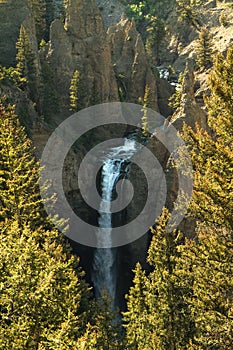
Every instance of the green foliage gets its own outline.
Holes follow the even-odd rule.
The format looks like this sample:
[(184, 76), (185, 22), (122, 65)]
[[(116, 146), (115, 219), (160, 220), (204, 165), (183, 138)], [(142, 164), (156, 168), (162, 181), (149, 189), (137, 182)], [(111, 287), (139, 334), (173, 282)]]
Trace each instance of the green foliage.
[(134, 18), (138, 29), (141, 33), (146, 45), (147, 52), (153, 63), (159, 60), (160, 45), (165, 35), (165, 20), (175, 1), (176, 0), (154, 1), (141, 1), (133, 0), (131, 1), (122, 1), (126, 6), (126, 12), (129, 18)]
[(7, 84), (12, 83), (16, 85), (20, 84), (20, 76), (18, 71), (16, 68), (12, 67), (7, 68), (3, 66), (0, 66), (0, 83), (3, 82), (1, 83)]
[(213, 58), (214, 52), (213, 47), (212, 36), (209, 31), (206, 27), (203, 27), (199, 33), (199, 37), (197, 43), (196, 53), (197, 55), (197, 63), (198, 67), (202, 70), (209, 68), (210, 68), (213, 62)]
[(153, 63), (154, 57), (159, 58), (160, 46), (163, 39), (166, 33), (165, 28), (164, 20), (158, 17), (152, 16), (151, 16), (148, 22), (149, 22), (146, 30), (147, 34), (146, 43), (145, 47), (147, 52)]
[(149, 131), (148, 119), (147, 112), (146, 108), (152, 108), (153, 106), (152, 95), (150, 87), (147, 85), (146, 84), (144, 97), (143, 100), (143, 107), (147, 107), (142, 109), (143, 113), (143, 115), (141, 119), (142, 125), (142, 135), (146, 137), (149, 136), (148, 129)]
[(219, 54), (209, 78), (210, 96), (204, 100), (208, 108), (208, 123), (210, 130), (209, 134), (196, 126), (197, 130), (195, 132), (190, 128), (184, 127), (184, 136), (189, 145), (195, 171), (194, 176), (194, 188), (191, 209), (193, 215), (203, 223), (198, 225), (198, 241), (190, 240), (180, 247), (181, 258), (180, 262), (192, 278), (193, 293), (187, 299), (192, 313), (195, 317), (195, 324), (194, 349), (231, 349), (233, 340), (232, 335), (232, 276), (233, 262), (232, 258), (233, 252), (232, 232), (233, 226), (233, 196), (233, 185), (232, 181), (233, 175), (233, 110), (231, 100), (233, 89), (232, 79), (233, 75), (233, 47), (229, 47), (226, 57)]
[(208, 228), (203, 225), (199, 228), (198, 242), (191, 240), (187, 241), (185, 245), (181, 247), (182, 262), (184, 267), (186, 266), (186, 279), (188, 274), (192, 276), (193, 284), (193, 291), (191, 295), (187, 295), (187, 299), (189, 303), (192, 314), (195, 315), (195, 333), (194, 342), (197, 348), (205, 350), (212, 349), (230, 349), (233, 341), (232, 328), (232, 308), (233, 286), (232, 282), (233, 262), (233, 250), (232, 233), (214, 228)]
[(148, 321), (149, 321), (148, 317), (146, 301), (147, 290), (146, 285), (147, 278), (139, 263), (138, 263), (134, 271), (133, 271), (135, 275), (133, 281), (133, 285), (130, 289), (129, 293), (126, 297), (127, 303), (127, 311), (123, 313), (124, 319), (124, 326), (126, 329), (126, 334), (127, 348), (138, 349), (151, 349), (149, 346), (151, 341), (150, 334), (152, 331), (151, 326)]
[(211, 135), (197, 126), (197, 133), (190, 128), (184, 127), (184, 136), (187, 142), (190, 146), (190, 152), (195, 169), (194, 180), (194, 188), (191, 209), (196, 217), (203, 221), (203, 219), (216, 225), (232, 229), (233, 225), (233, 185), (232, 181), (233, 175), (233, 109), (232, 104), (233, 82), (233, 46), (227, 52), (226, 58), (219, 54), (209, 78), (209, 84), (211, 91), (211, 95), (205, 100), (209, 112), (208, 121), (209, 127), (213, 130)]
[(197, 16), (199, 7), (201, 6), (204, 1), (202, 0), (176, 0), (177, 7), (177, 11), (179, 15), (179, 21), (181, 22), (185, 21), (189, 24), (193, 26), (194, 28), (199, 29), (200, 27), (200, 23)]
[(37, 98), (37, 77), (35, 63), (35, 59), (28, 36), (24, 27), (21, 25), (20, 31), (19, 38), (16, 45), (17, 51), (16, 59), (17, 61), (17, 71), (20, 78), (19, 85), (22, 89), (26, 91), (31, 99), (36, 102)]
[(95, 324), (88, 323), (87, 329), (84, 335), (79, 339), (78, 344), (78, 349), (92, 350), (96, 349), (107, 350), (124, 350), (122, 340), (123, 336), (121, 333), (121, 329), (120, 322), (117, 318), (117, 313), (112, 310), (111, 300), (109, 298), (107, 294), (104, 294), (101, 299), (99, 299), (95, 309), (95, 314), (94, 318), (95, 320)]
[(77, 70), (75, 70), (71, 81), (70, 90), (70, 110), (71, 110), (76, 112), (80, 110), (80, 104), (79, 106), (80, 98), (80, 72)]
[[(77, 263), (76, 259), (65, 254), (60, 234), (55, 231), (47, 232), (43, 230), (32, 231), (27, 227), (19, 228), (17, 223), (1, 226), (0, 243), (1, 254), (0, 259), (1, 272), (0, 281), (0, 311), (1, 315), (0, 330), (1, 343), (0, 349), (36, 349), (40, 348), (51, 349), (69, 349), (68, 344), (75, 344), (77, 338), (84, 332), (86, 320), (86, 313), (83, 306), (88, 298), (88, 291), (81, 272), (76, 273)], [(68, 338), (66, 348), (64, 343)]]
[(147, 277), (139, 265), (137, 265), (133, 286), (130, 291), (127, 305), (128, 309), (124, 316), (128, 346), (137, 349), (156, 349), (165, 350), (184, 349), (189, 343), (193, 335), (193, 322), (186, 297), (191, 291), (190, 279), (184, 279), (184, 274), (183, 267), (179, 263), (181, 256), (178, 248), (183, 242), (182, 234), (178, 231), (168, 232), (166, 228), (169, 218), (168, 210), (164, 210), (156, 225), (156, 229), (150, 229), (153, 235), (150, 247), (148, 253), (148, 262), (150, 266), (150, 272)]
[(0, 106), (0, 111), (1, 115), (0, 124), (0, 160), (1, 164), (0, 181), (0, 186), (1, 190), (0, 199), (1, 204), (0, 215), (0, 219), (16, 220), (19, 225), (28, 224), (33, 225), (34, 228), (42, 222), (44, 213), (43, 208), (39, 194), (39, 187), (38, 183), (39, 179), (38, 171), (39, 167), (38, 163), (34, 160), (33, 150), (32, 146), (26, 135), (24, 128), (21, 126), (17, 117), (14, 113), (14, 109), (9, 106), (5, 108), (2, 103)]
[(181, 103), (182, 93), (182, 88), (184, 77), (184, 73), (181, 72), (179, 76), (178, 83), (175, 93), (169, 98), (169, 106), (176, 110), (179, 109)]
[(49, 122), (50, 120), (51, 115), (53, 115), (59, 112), (60, 108), (60, 103), (57, 90), (56, 89), (54, 74), (54, 73), (50, 66), (47, 62), (43, 62), (41, 66), (41, 85), (40, 89), (41, 101), (41, 109), (46, 121)]
[(32, 13), (35, 21), (37, 38), (38, 44), (42, 41), (41, 40), (45, 38), (46, 32), (46, 4), (45, 0), (30, 0), (30, 4), (32, 9)]
[(23, 127), (21, 127), (12, 107), (5, 107), (1, 103), (0, 108), (1, 116), (0, 123), (0, 161), (1, 165), (0, 178), (0, 200), (1, 204), (0, 217), (0, 248), (1, 252), (0, 261), (1, 272), (0, 281), (0, 349), (55, 349), (59, 350), (80, 349), (80, 341), (85, 338), (89, 344), (89, 331), (93, 340), (96, 340), (96, 347), (84, 347), (84, 349), (121, 349), (121, 339), (120, 328), (110, 307), (110, 302), (106, 295), (98, 305), (91, 298), (90, 290), (83, 279), (83, 273), (78, 266), (79, 260), (71, 255), (71, 249), (57, 230), (53, 229), (48, 219), (45, 215), (39, 193), (38, 183), (39, 179), (38, 164), (34, 158), (31, 143), (27, 138)]
[(186, 347), (193, 335), (193, 321), (186, 298), (191, 292), (191, 287), (190, 279), (184, 279), (183, 272), (184, 274), (183, 266), (179, 266), (180, 255), (179, 248), (183, 242), (183, 238), (181, 232), (175, 230), (171, 232), (167, 232), (167, 224), (170, 216), (165, 208), (162, 214), (156, 225), (156, 229), (151, 230), (153, 235), (151, 244), (148, 251), (148, 261), (153, 270), (150, 274), (148, 283), (149, 295), (148, 302), (150, 314), (153, 321), (154, 329), (156, 329), (156, 336), (159, 340), (160, 348), (166, 350), (179, 348), (181, 349)]

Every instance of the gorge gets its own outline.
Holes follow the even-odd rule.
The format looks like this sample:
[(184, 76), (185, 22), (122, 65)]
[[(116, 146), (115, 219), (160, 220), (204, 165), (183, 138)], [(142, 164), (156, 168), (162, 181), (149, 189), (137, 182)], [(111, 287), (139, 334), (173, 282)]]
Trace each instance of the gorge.
[[(194, 56), (191, 45), (198, 35), (191, 26), (187, 31), (179, 28), (172, 28), (172, 23), (177, 23), (177, 15), (172, 8), (169, 14), (171, 21), (161, 55), (162, 62), (166, 67), (174, 63), (176, 70), (183, 70), (185, 76), (182, 91), (181, 108), (175, 112), (169, 104), (169, 99), (176, 89), (164, 79), (160, 79), (158, 72), (148, 56), (142, 37), (138, 31), (134, 20), (130, 20), (120, 11), (124, 6), (117, 1), (111, 1), (104, 7), (105, 1), (69, 0), (65, 18), (55, 18), (50, 22), (49, 40), (38, 48), (35, 20), (27, 0), (17, 0), (17, 9), (14, 0), (0, 2), (1, 16), (0, 37), (4, 39), (6, 28), (9, 33), (10, 40), (1, 46), (0, 63), (8, 68), (15, 65), (16, 50), (15, 46), (19, 35), (20, 26), (23, 25), (28, 36), (34, 58), (37, 85), (39, 89), (39, 101), (31, 101), (26, 92), (11, 83), (1, 83), (0, 90), (1, 96), (7, 95), (16, 105), (16, 109), (21, 119), (26, 125), (36, 148), (36, 156), (40, 157), (47, 140), (54, 129), (72, 113), (69, 106), (70, 92), (70, 85), (75, 69), (80, 73), (80, 86), (79, 109), (106, 102), (123, 101), (143, 104), (147, 88), (150, 92), (150, 107), (168, 118), (179, 131), (185, 121), (194, 128), (196, 122), (206, 128), (206, 112), (203, 106), (203, 95), (207, 90), (201, 74), (197, 83), (194, 78), (195, 65), (193, 63)], [(138, 240), (116, 250), (98, 250), (72, 243), (74, 251), (81, 257), (81, 263), (87, 273), (87, 280), (95, 287), (97, 298), (105, 287), (115, 300), (115, 304), (124, 307), (123, 296), (128, 291), (132, 278), (132, 269), (138, 260), (146, 268), (146, 254), (150, 239), (149, 235), (145, 235)], [(112, 150), (103, 164), (102, 173), (102, 202), (98, 213), (91, 214), (84, 205), (78, 188), (77, 173), (78, 165), (88, 149), (88, 140), (84, 140), (79, 149), (71, 150), (64, 165), (64, 191), (74, 211), (79, 212), (101, 227), (106, 229), (107, 235), (105, 239), (111, 239), (112, 216), (109, 203), (115, 195), (115, 185), (122, 175), (122, 170), (134, 151), (133, 141), (128, 141), (118, 149)], [(148, 146), (155, 150), (162, 167), (166, 168), (169, 156), (164, 148), (154, 138)], [(108, 129), (91, 133), (88, 137), (97, 143), (104, 138), (111, 138), (116, 132)], [(168, 185), (170, 199), (176, 197), (177, 185), (176, 174), (170, 174)], [(127, 211), (130, 219), (140, 207), (140, 200)], [(210, 10), (214, 25), (220, 12)], [(225, 51), (228, 41), (224, 44), (221, 38), (221, 50)], [(135, 174), (135, 180), (138, 184), (141, 180), (140, 174)], [(139, 191), (138, 198), (143, 198), (144, 187)], [(13, 12), (17, 10), (17, 17)], [(187, 223), (192, 228), (193, 224)], [(185, 37), (181, 35), (183, 30)]]

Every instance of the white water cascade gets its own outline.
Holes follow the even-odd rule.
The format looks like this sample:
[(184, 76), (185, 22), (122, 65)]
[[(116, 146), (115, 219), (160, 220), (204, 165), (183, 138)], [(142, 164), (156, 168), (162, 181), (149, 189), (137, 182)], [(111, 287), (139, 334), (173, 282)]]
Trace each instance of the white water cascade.
[[(104, 236), (102, 231), (97, 229), (96, 235), (98, 243), (111, 245), (112, 237), (111, 238), (112, 225), (111, 202), (113, 198), (113, 192), (116, 184), (121, 174), (123, 163), (131, 158), (136, 151), (136, 144), (134, 140), (129, 139), (125, 139), (125, 143), (121, 146), (112, 148), (107, 155), (103, 163), (102, 174), (102, 200), (100, 204), (98, 224), (100, 228), (106, 228)], [(102, 248), (100, 249), (96, 249), (94, 256), (93, 271), (92, 278), (95, 289), (95, 293), (97, 298), (101, 296), (104, 290), (108, 293), (112, 299), (113, 306), (116, 294), (116, 273), (115, 269), (116, 249), (108, 248)]]

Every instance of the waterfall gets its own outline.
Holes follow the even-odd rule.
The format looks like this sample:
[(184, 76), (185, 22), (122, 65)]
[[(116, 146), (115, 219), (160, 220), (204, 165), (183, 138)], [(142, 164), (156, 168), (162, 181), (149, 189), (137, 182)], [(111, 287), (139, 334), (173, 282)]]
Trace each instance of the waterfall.
[[(121, 175), (123, 163), (130, 159), (136, 151), (136, 144), (134, 140), (126, 139), (122, 146), (112, 148), (108, 153), (104, 160), (102, 170), (102, 198), (99, 210), (99, 218), (98, 223), (100, 228), (106, 228), (104, 236), (101, 230), (97, 230), (96, 235), (97, 241), (101, 243), (104, 242), (111, 246), (112, 236), (111, 238), (112, 226), (111, 201), (113, 200), (113, 195), (116, 184)], [(98, 299), (105, 289), (111, 297), (113, 306), (116, 294), (116, 273), (115, 269), (116, 257), (116, 248), (103, 248), (99, 249), (96, 249), (94, 256), (92, 280), (95, 288), (95, 293)]]

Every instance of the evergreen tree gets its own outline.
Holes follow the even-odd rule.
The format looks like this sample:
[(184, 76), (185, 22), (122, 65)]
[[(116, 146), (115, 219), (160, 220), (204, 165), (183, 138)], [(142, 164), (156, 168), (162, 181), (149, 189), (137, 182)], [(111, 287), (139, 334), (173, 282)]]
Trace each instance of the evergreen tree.
[(161, 43), (165, 35), (166, 34), (164, 21), (160, 18), (159, 17), (151, 16), (150, 21), (146, 29), (147, 33), (146, 46), (145, 44), (146, 50), (153, 63), (159, 62), (159, 56)]
[(141, 119), (142, 125), (142, 135), (144, 136), (148, 136), (149, 134), (148, 132), (149, 128), (148, 121), (148, 117), (146, 108), (153, 108), (154, 106), (152, 98), (152, 95), (150, 87), (147, 85), (146, 84), (145, 91), (143, 101), (143, 107), (147, 107), (142, 109), (143, 113), (143, 115)]
[(88, 313), (85, 305), (88, 303), (89, 293), (87, 286), (83, 279), (83, 273), (78, 271), (77, 266), (78, 260), (73, 257), (68, 257), (63, 249), (65, 245), (57, 231), (51, 231), (47, 232), (41, 229), (32, 232), (28, 227), (19, 228), (17, 223), (1, 225), (0, 242), (0, 248), (1, 252), (0, 261), (1, 270), (0, 283), (0, 336), (1, 340), (0, 349), (70, 349), (84, 332)]
[(184, 79), (184, 73), (181, 72), (179, 76), (178, 83), (175, 93), (169, 98), (169, 106), (170, 106), (176, 110), (180, 108), (181, 101), (182, 97), (182, 87)]
[(232, 327), (233, 319), (232, 317), (233, 287), (232, 275), (233, 271), (233, 248), (232, 233), (214, 228), (208, 228), (203, 224), (199, 229), (198, 241), (190, 240), (182, 248), (182, 263), (187, 272), (184, 277), (191, 272), (193, 289), (192, 294), (186, 296), (188, 302), (195, 321), (195, 334), (193, 342), (198, 349), (231, 349), (233, 341)]
[(33, 53), (29, 39), (25, 29), (22, 25), (20, 31), (19, 38), (16, 45), (17, 51), (16, 59), (17, 61), (17, 71), (19, 75), (20, 79), (20, 87), (26, 91), (31, 99), (35, 102), (37, 99), (37, 77), (35, 63), (35, 57)]
[[(34, 159), (31, 143), (27, 138), (23, 127), (21, 127), (12, 107), (4, 107), (1, 103), (0, 146), (0, 154), (1, 170), (0, 174), (1, 202), (0, 250), (4, 252), (0, 258), (0, 264), (2, 271), (0, 278), (0, 334), (1, 340), (0, 349), (10, 348), (19, 349), (79, 349), (78, 344), (87, 331), (87, 323), (91, 322), (93, 335), (96, 331), (97, 342), (100, 349), (103, 343), (106, 349), (118, 349), (120, 345), (120, 338), (112, 321), (114, 317), (105, 298), (101, 306), (90, 300), (90, 291), (83, 279), (83, 274), (78, 267), (78, 259), (71, 256), (71, 249), (62, 237), (62, 235), (52, 228), (44, 212), (39, 194), (38, 181), (38, 165)], [(112, 344), (109, 348), (106, 344)]]
[(40, 91), (41, 99), (41, 109), (46, 121), (49, 122), (49, 118), (60, 111), (60, 103), (57, 90), (56, 89), (54, 73), (52, 69), (48, 63), (44, 61), (41, 65), (41, 87)]
[(117, 319), (118, 315), (112, 308), (112, 304), (110, 299), (107, 294), (104, 294), (101, 299), (99, 299), (96, 305), (94, 313), (94, 324), (89, 323), (86, 330), (85, 334), (79, 339), (78, 344), (78, 349), (92, 350), (96, 349), (107, 350), (122, 350), (126, 348), (123, 347), (122, 338), (123, 338), (122, 331), (119, 320)]
[(189, 280), (183, 278), (183, 267), (178, 265), (180, 257), (179, 248), (184, 242), (181, 232), (177, 230), (171, 232), (167, 232), (167, 226), (170, 216), (165, 208), (162, 214), (156, 225), (156, 229), (151, 229), (153, 236), (148, 252), (148, 262), (153, 269), (149, 276), (148, 287), (149, 294), (147, 300), (149, 308), (149, 312), (153, 319), (153, 324), (156, 331), (156, 337), (159, 341), (160, 349), (172, 350), (185, 348), (189, 343), (194, 331), (192, 317), (189, 310), (189, 305), (186, 300), (186, 297), (190, 292), (191, 285)]
[(148, 108), (152, 108), (153, 107), (153, 103), (151, 90), (149, 86), (147, 85), (146, 84), (145, 90), (143, 102), (143, 106)]
[(32, 9), (32, 13), (35, 21), (37, 38), (38, 43), (40, 43), (42, 39), (44, 39), (46, 35), (46, 4), (45, 0), (30, 0), (30, 4)]
[(128, 348), (137, 349), (146, 349), (144, 350), (152, 349), (151, 344), (151, 337), (150, 337), (152, 330), (149, 323), (147, 308), (146, 299), (146, 284), (147, 278), (139, 263), (137, 263), (134, 273), (133, 285), (130, 289), (129, 293), (126, 297), (127, 303), (127, 311), (123, 313), (124, 319), (124, 326), (126, 329), (126, 340)]
[(231, 100), (233, 89), (233, 47), (229, 47), (226, 57), (219, 54), (209, 78), (210, 96), (204, 99), (208, 108), (208, 120), (209, 132), (204, 131), (197, 125), (195, 131), (188, 127), (184, 127), (184, 137), (189, 145), (194, 167), (194, 188), (191, 209), (192, 214), (203, 223), (198, 227), (198, 242), (191, 241), (183, 247), (181, 262), (188, 272), (191, 265), (193, 284), (193, 293), (188, 301), (195, 320), (195, 327), (194, 348), (207, 349), (231, 349), (232, 345), (232, 275), (233, 263), (232, 258), (233, 198), (233, 140), (233, 110)]
[(189, 310), (189, 304), (186, 297), (191, 291), (190, 279), (183, 279), (183, 266), (179, 264), (181, 255), (178, 248), (184, 242), (181, 234), (178, 230), (168, 233), (166, 228), (169, 218), (168, 210), (164, 210), (156, 225), (156, 229), (151, 229), (153, 235), (148, 254), (148, 262), (152, 270), (147, 277), (141, 270), (139, 265), (137, 266), (134, 284), (130, 291), (127, 305), (128, 309), (125, 315), (128, 345), (133, 345), (134, 349), (154, 349), (166, 350), (185, 349), (189, 344), (194, 334), (194, 329), (192, 316)]
[(233, 109), (232, 105), (233, 83), (233, 46), (228, 50), (226, 58), (221, 55), (218, 56), (213, 69), (210, 74), (209, 83), (211, 93), (210, 97), (206, 98), (206, 103), (209, 112), (208, 123), (211, 130), (210, 134), (204, 131), (197, 125), (197, 131), (195, 132), (189, 127), (184, 127), (184, 136), (190, 148), (190, 152), (195, 169), (194, 178), (194, 188), (191, 209), (194, 216), (201, 220), (218, 226), (224, 228), (232, 229), (233, 225), (233, 185), (232, 181), (233, 175)]
[(212, 37), (209, 31), (206, 27), (203, 27), (199, 33), (198, 44), (197, 49), (196, 47), (197, 59), (197, 63), (198, 67), (202, 70), (209, 68), (210, 68), (213, 62), (213, 46)]
[(20, 124), (18, 119), (14, 112), (14, 108), (10, 106), (6, 107), (1, 103), (0, 108), (1, 119), (0, 120), (0, 161), (1, 165), (0, 180), (0, 189), (1, 187), (0, 200), (1, 204), (0, 215), (0, 219), (16, 220), (20, 225), (24, 223), (30, 223), (30, 226), (36, 227), (42, 223), (45, 217), (43, 207), (39, 193), (39, 175), (38, 173), (39, 165), (35, 160), (31, 143), (27, 137), (24, 129)]
[(191, 24), (194, 28), (199, 29), (200, 27), (200, 23), (197, 16), (198, 12), (197, 11), (203, 2), (203, 0), (176, 0), (177, 6), (177, 11), (179, 15), (179, 19), (181, 22), (185, 21), (189, 24)]
[(70, 109), (76, 112), (79, 110), (80, 110), (80, 104), (79, 106), (80, 98), (80, 72), (77, 70), (75, 70), (75, 71), (72, 78), (70, 88)]

